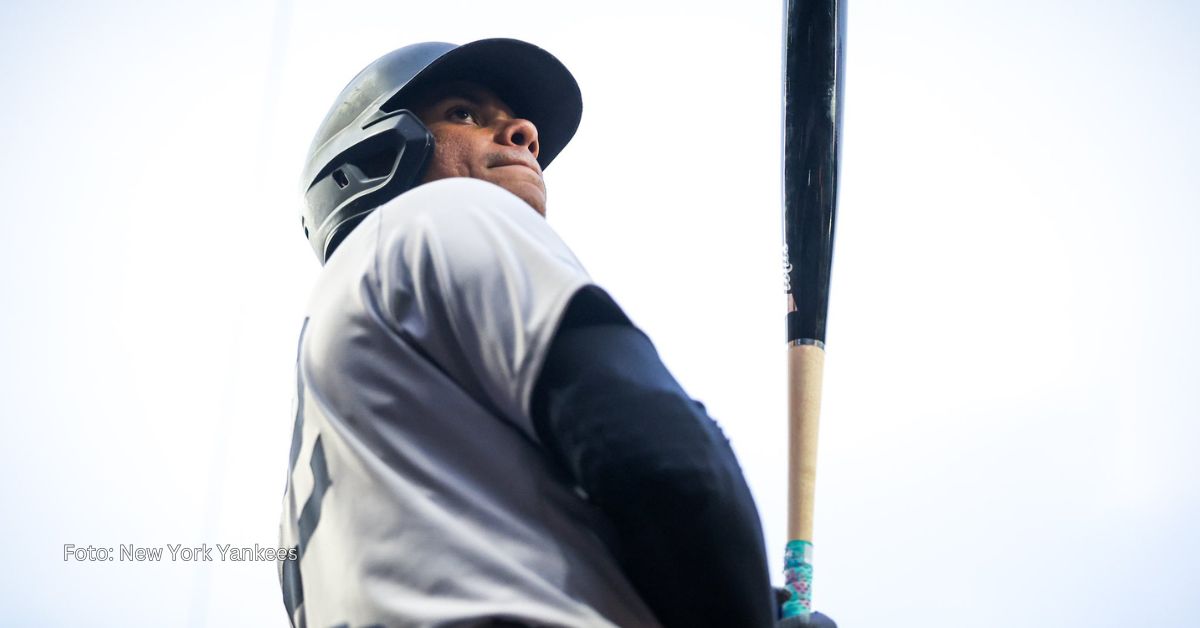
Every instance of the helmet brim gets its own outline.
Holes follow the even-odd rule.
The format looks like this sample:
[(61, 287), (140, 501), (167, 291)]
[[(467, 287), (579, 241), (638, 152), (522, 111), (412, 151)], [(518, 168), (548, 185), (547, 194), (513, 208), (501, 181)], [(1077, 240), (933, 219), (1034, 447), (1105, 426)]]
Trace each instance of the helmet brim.
[(389, 108), (406, 106), (406, 100), (425, 88), (456, 80), (476, 82), (492, 90), (520, 117), (530, 120), (538, 128), (539, 146), (538, 162), (544, 170), (574, 136), (580, 122), (582, 111), (582, 101), (579, 87), (569, 70), (550, 53), (532, 44), (514, 39), (496, 38), (470, 42), (447, 51), (414, 76), (389, 101)]

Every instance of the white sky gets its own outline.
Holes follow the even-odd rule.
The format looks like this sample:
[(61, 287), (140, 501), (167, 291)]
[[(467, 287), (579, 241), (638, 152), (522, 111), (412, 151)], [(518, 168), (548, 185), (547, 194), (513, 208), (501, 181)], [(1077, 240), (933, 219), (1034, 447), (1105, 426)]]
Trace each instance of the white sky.
[[(298, 225), (296, 180), (314, 128), (344, 83), (374, 57), (409, 42), (513, 36), (539, 44), (563, 60), (582, 85), (586, 112), (577, 137), (548, 172), (551, 223), (650, 337), (689, 392), (707, 405), (731, 438), (756, 496), (777, 580), (785, 538), (785, 400), (779, 197), (780, 3), (641, 2), (198, 2), (0, 3), (0, 176), (6, 237), (0, 252), (0, 394), (5, 406), (0, 455), (4, 571), (0, 606), (10, 625), (284, 626), (273, 563), (64, 563), (62, 545), (275, 544), (289, 440), (294, 344), (316, 264)], [(843, 176), (828, 342), (817, 517), (816, 603), (846, 626), (1192, 626), (1200, 624), (1200, 599), (1194, 591), (1200, 521), (1197, 271), (1200, 70), (1199, 11), (1188, 2), (855, 2), (850, 13)]]

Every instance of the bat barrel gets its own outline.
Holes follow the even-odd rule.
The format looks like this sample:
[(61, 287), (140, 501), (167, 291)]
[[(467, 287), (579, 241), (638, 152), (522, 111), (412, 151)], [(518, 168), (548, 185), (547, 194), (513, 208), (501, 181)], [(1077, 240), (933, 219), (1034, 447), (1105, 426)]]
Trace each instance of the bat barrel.
[(842, 47), (844, 39), (844, 0), (786, 0), (784, 75), (783, 184), (786, 288), (790, 296), (787, 329), (789, 342), (824, 343), (833, 245), (841, 134), (840, 127), (842, 100)]

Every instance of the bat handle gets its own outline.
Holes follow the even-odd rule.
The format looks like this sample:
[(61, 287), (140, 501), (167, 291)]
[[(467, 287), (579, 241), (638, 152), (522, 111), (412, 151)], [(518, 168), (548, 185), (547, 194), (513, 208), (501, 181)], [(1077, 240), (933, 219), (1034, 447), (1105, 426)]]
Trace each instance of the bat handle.
[(820, 341), (803, 339), (789, 342), (788, 358), (789, 396), (789, 486), (788, 543), (785, 552), (785, 585), (791, 593), (791, 599), (783, 605), (784, 616), (806, 616), (811, 612), (812, 578), (813, 523), (818, 431), (824, 358), (824, 346)]
[(791, 595), (790, 599), (783, 604), (783, 617), (803, 616), (807, 617), (812, 611), (811, 595), (812, 591), (812, 543), (802, 540), (792, 540), (787, 543), (784, 561), (785, 586)]

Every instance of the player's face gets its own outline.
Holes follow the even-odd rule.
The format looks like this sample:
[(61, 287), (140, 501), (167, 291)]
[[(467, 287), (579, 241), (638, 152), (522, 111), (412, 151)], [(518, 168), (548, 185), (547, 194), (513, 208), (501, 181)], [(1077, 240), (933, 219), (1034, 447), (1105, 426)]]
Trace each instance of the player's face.
[(442, 86), (417, 98), (410, 108), (427, 126), (435, 138), (435, 150), (421, 182), (426, 182), (452, 177), (470, 177), (492, 182), (508, 190), (529, 204), (540, 214), (545, 215), (546, 191), (540, 167), (536, 160), (539, 149), (537, 129), (529, 120), (517, 118), (509, 107), (491, 90), (471, 82), (454, 82)]

